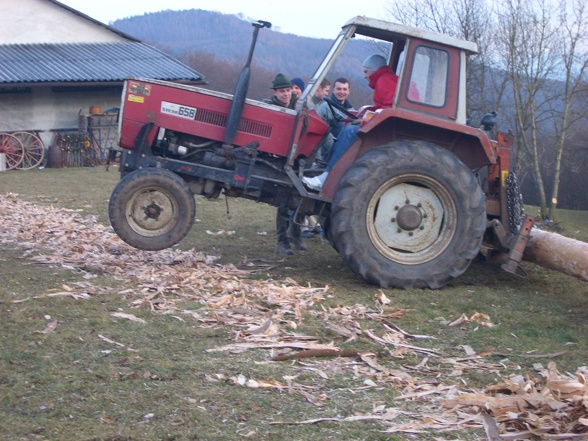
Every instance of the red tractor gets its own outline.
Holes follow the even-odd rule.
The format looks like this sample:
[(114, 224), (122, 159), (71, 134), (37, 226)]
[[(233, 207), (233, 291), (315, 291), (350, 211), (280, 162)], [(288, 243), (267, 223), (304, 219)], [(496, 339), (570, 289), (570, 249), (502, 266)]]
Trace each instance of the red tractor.
[[(176, 244), (189, 232), (195, 217), (195, 194), (216, 199), (220, 194), (251, 199), (277, 206), (288, 204), (299, 223), (307, 215), (317, 215), (330, 242), (354, 272), (368, 282), (383, 287), (420, 287), (439, 288), (465, 271), (483, 245), (511, 256), (504, 268), (516, 273), (533, 221), (530, 217), (523, 219), (516, 183), (509, 171), (509, 135), (500, 133), (495, 142), (486, 134), (493, 122), (484, 121), (481, 129), (466, 124), (466, 57), (477, 52), (476, 44), (453, 37), (359, 16), (345, 24), (293, 110), (246, 98), (251, 60), (259, 29), (272, 25), (261, 21), (254, 23), (253, 42), (234, 95), (150, 79), (130, 79), (125, 82), (120, 119), (121, 180), (112, 193), (109, 209), (111, 225), (126, 243), (143, 250), (160, 250)], [(305, 188), (301, 178), (322, 172), (314, 159), (330, 127), (306, 105), (337, 60), (345, 45), (355, 36), (379, 41), (378, 48), (385, 48), (389, 65), (399, 76), (393, 107), (372, 112), (366, 108), (349, 118), (363, 117), (357, 140), (334, 167), (320, 193)]]

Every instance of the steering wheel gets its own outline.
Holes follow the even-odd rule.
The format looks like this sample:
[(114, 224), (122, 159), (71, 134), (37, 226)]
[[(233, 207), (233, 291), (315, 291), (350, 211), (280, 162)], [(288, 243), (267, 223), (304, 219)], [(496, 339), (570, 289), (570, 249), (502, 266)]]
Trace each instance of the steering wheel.
[(333, 108), (337, 109), (339, 111), (349, 118), (349, 120), (342, 120), (345, 121), (352, 121), (358, 119), (356, 115), (348, 111), (339, 101), (333, 100), (329, 97), (325, 97), (324, 100), (328, 105), (332, 113), (335, 118), (340, 120), (338, 112), (335, 112)]

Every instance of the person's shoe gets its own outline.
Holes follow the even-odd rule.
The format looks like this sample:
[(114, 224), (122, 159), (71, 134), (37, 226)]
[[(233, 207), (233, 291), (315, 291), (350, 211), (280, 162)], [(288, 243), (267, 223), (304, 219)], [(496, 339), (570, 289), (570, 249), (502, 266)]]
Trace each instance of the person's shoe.
[(299, 251), (303, 251), (307, 250), (307, 246), (306, 245), (300, 236), (293, 236), (295, 237), (290, 237), (290, 240), (295, 249)]
[(314, 237), (314, 233), (312, 231), (308, 230), (305, 230), (301, 232), (301, 237), (304, 238), (312, 238)]
[(304, 184), (312, 190), (321, 191), (328, 174), (327, 172), (323, 172), (321, 175), (313, 177), (303, 177), (302, 180)]
[(293, 255), (294, 253), (288, 241), (279, 241), (276, 245), (274, 252), (278, 254)]

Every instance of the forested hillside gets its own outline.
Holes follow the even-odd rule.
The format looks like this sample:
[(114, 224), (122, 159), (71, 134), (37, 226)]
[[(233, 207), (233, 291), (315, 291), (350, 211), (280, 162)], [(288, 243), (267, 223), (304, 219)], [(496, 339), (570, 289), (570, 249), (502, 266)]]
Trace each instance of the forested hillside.
[[(183, 11), (165, 11), (132, 17), (114, 22), (113, 27), (159, 47), (176, 56), (186, 52), (195, 51), (211, 53), (220, 59), (244, 61), (249, 48), (253, 29), (251, 23), (256, 20), (233, 15), (195, 9)], [(285, 69), (294, 70), (299, 68), (299, 60), (303, 60), (309, 67), (312, 60), (319, 60), (332, 43), (328, 40), (315, 39), (280, 33), (272, 29), (263, 29), (259, 36), (255, 62), (266, 69), (273, 69), (276, 65)], [(308, 75), (312, 72), (301, 72)]]
[[(137, 16), (115, 21), (111, 24), (114, 28), (147, 42), (179, 59), (203, 74), (210, 87), (216, 90), (232, 93), (240, 70), (247, 57), (253, 32), (251, 24), (256, 19), (195, 9), (183, 11), (165, 11)], [(259, 100), (268, 96), (272, 78), (280, 71), (289, 77), (302, 77), (305, 81), (310, 78), (330, 47), (333, 40), (311, 38), (281, 33), (273, 28), (260, 30), (252, 64), (252, 75), (249, 96)], [(351, 42), (338, 63), (331, 79), (340, 76), (348, 77), (352, 84), (352, 97), (360, 104), (369, 103), (371, 94), (361, 73), (360, 67), (364, 58), (375, 50), (371, 43), (359, 40)]]

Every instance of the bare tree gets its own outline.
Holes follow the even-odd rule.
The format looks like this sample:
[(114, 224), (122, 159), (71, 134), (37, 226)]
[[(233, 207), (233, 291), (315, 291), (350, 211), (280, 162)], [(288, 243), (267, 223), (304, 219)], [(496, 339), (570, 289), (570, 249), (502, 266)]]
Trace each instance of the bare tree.
[[(569, 129), (578, 119), (573, 110), (587, 65), (586, 53), (581, 51), (588, 40), (585, 0), (576, 0), (571, 6), (562, 1), (558, 8), (544, 0), (507, 0), (498, 21), (503, 30), (500, 39), (504, 65), (511, 81), (514, 101), (518, 140), (531, 166), (540, 206), (540, 217), (554, 220), (557, 205), (562, 158)], [(551, 200), (548, 210), (547, 187), (551, 187)]]
[[(234, 93), (236, 85), (242, 66), (239, 61), (231, 61), (217, 58), (212, 54), (205, 52), (192, 51), (181, 54), (177, 57), (187, 65), (196, 69), (203, 74), (204, 78), (207, 82), (206, 88), (231, 94)], [(247, 96), (253, 99), (260, 100), (271, 97), (271, 86), (273, 78), (279, 72), (271, 72), (259, 66), (253, 66), (252, 71), (251, 80)]]
[[(586, 47), (588, 40), (588, 14), (586, 7), (585, 0), (576, 0), (571, 4), (566, 5), (566, 1), (562, 0), (560, 4), (559, 27), (562, 33), (560, 37), (560, 51), (562, 70), (565, 77), (563, 91), (561, 98), (561, 107), (550, 106), (557, 135), (551, 203), (549, 207), (548, 215), (550, 219), (555, 219), (555, 211), (558, 205), (560, 176), (562, 168), (562, 158), (566, 147), (569, 130), (576, 122), (587, 117), (583, 111), (579, 113), (574, 112), (574, 105), (585, 86), (584, 76), (588, 65), (588, 53)], [(560, 119), (555, 116), (561, 112)]]
[[(507, 0), (503, 5), (499, 18), (499, 25), (502, 31), (499, 37), (501, 56), (510, 81), (513, 93), (517, 143), (529, 159), (532, 167), (534, 180), (541, 208), (541, 216), (545, 217), (546, 199), (540, 162), (540, 142), (546, 137), (539, 132), (546, 117), (542, 113), (548, 99), (545, 95), (548, 80), (555, 70), (557, 64), (554, 39), (556, 34), (543, 0)], [(522, 156), (518, 155), (517, 168), (521, 168)]]

